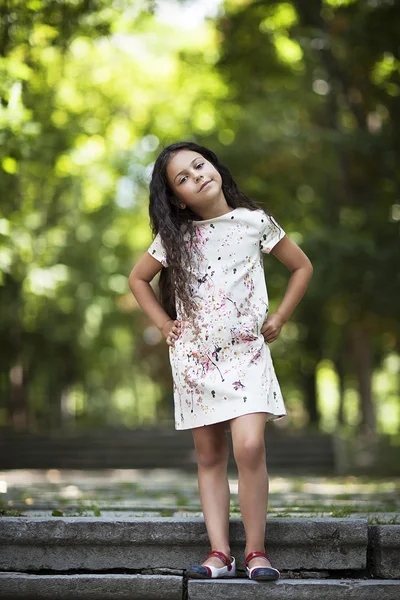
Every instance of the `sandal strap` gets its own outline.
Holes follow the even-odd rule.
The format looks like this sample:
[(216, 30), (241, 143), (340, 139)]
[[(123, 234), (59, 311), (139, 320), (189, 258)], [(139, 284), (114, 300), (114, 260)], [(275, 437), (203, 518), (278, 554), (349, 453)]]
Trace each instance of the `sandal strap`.
[(229, 566), (231, 564), (232, 560), (225, 555), (225, 554), (221, 552), (216, 550), (211, 550), (213, 551), (209, 552), (206, 558), (206, 559), (213, 556), (218, 558), (223, 562), (225, 566)]
[(267, 554), (258, 551), (254, 551), (254, 552), (249, 553), (247, 557), (245, 559), (245, 566), (247, 566), (250, 561), (254, 558), (256, 557), (260, 557), (265, 559), (271, 562)]

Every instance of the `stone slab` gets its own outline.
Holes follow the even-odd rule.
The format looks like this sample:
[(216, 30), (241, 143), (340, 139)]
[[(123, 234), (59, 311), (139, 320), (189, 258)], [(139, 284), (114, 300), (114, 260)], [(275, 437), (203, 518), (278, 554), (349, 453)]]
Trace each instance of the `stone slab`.
[(96, 574), (46, 575), (36, 575), (21, 573), (0, 573), (0, 599), (14, 600), (35, 598), (56, 600), (182, 600), (183, 581), (182, 577), (161, 575)]
[(369, 559), (372, 572), (375, 576), (381, 577), (387, 579), (400, 579), (400, 525), (369, 525)]
[[(16, 517), (1, 519), (0, 536), (0, 571), (29, 571), (50, 570), (63, 572), (74, 569), (89, 572), (114, 569), (128, 569), (137, 570), (153, 568), (184, 569), (203, 560), (210, 548), (204, 521), (200, 519), (183, 519), (166, 518), (109, 520), (89, 517), (70, 518), (54, 517), (50, 519)], [(362, 519), (331, 518), (295, 519), (277, 519), (267, 520), (266, 537), (266, 549), (273, 563), (281, 570), (362, 570), (366, 568), (368, 534), (367, 521)], [(238, 520), (230, 520), (231, 548), (239, 569), (244, 569), (243, 560), (245, 541), (243, 523)]]
[(376, 580), (345, 580), (341, 579), (319, 580), (281, 580), (270, 582), (256, 582), (244, 579), (210, 581), (198, 580), (188, 580), (188, 600), (227, 600), (268, 600), (324, 600), (400, 600), (400, 581)]
[[(0, 573), (0, 599), (14, 600), (31, 599), (86, 600), (181, 600), (183, 596), (183, 578), (178, 576), (156, 575), (100, 574), (38, 575), (14, 572), (12, 573)], [(274, 582), (254, 582), (247, 579), (233, 579), (208, 581), (192, 580), (187, 581), (188, 600), (224, 600), (228, 599), (233, 600), (289, 600), (342, 600), (398, 600), (400, 596), (400, 581), (392, 580), (358, 580), (354, 579), (306, 580), (281, 579)]]

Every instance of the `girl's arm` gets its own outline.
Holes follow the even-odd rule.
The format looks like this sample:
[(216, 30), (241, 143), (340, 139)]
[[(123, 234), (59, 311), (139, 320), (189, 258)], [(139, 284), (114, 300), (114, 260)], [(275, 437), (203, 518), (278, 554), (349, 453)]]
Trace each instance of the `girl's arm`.
[(166, 312), (158, 301), (150, 283), (154, 277), (162, 269), (162, 264), (146, 252), (135, 265), (130, 274), (128, 280), (130, 288), (138, 303), (143, 310), (157, 327), (167, 337), (171, 330), (171, 326), (174, 322)]
[(263, 326), (262, 331), (264, 338), (267, 342), (271, 342), (278, 338), (281, 329), (284, 324), (288, 320), (305, 293), (313, 273), (313, 267), (308, 257), (294, 241), (285, 235), (272, 249), (270, 252), (292, 272), (285, 294), (278, 308), (274, 314), (269, 315)]

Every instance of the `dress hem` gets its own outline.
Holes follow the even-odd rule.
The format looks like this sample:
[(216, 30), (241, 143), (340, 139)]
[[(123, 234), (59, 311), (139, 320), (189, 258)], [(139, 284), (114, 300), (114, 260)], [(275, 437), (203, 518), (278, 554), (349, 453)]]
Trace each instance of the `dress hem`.
[(281, 414), (276, 414), (266, 410), (254, 410), (250, 411), (247, 411), (236, 415), (226, 419), (218, 420), (209, 422), (202, 425), (177, 427), (175, 424), (175, 430), (179, 431), (184, 430), (188, 430), (207, 426), (219, 423), (225, 423), (235, 418), (249, 414), (262, 413), (269, 415), (269, 418), (267, 418), (266, 422), (277, 420), (286, 416), (287, 416), (287, 413)]

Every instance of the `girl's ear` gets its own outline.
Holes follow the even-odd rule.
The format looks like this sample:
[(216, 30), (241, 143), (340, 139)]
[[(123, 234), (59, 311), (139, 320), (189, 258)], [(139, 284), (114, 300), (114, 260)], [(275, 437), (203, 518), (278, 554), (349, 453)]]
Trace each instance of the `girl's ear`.
[(186, 208), (186, 206), (177, 196), (173, 194), (170, 199), (171, 204), (177, 208), (184, 209)]

